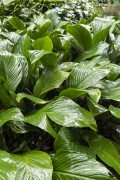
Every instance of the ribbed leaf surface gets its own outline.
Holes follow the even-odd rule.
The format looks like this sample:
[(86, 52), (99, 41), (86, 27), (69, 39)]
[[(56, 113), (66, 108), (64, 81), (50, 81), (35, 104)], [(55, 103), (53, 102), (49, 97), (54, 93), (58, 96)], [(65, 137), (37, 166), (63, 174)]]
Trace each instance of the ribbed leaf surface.
[(16, 121), (24, 121), (24, 117), (20, 110), (18, 108), (14, 107), (15, 108), (10, 108), (6, 110), (2, 111), (0, 111), (0, 126), (1, 126), (6, 122), (11, 120)]
[(0, 179), (3, 180), (28, 180), (26, 179), (33, 180), (51, 180), (52, 178), (52, 172), (53, 170), (51, 160), (48, 154), (40, 151), (31, 151), (20, 155), (16, 154), (10, 154), (4, 151), (0, 151), (0, 165), (1, 163), (0, 170)]
[(91, 113), (87, 111), (88, 110), (82, 108), (70, 99), (65, 97), (61, 97), (49, 103), (45, 106), (36, 112), (31, 115), (30, 114), (27, 118), (26, 116), (26, 122), (27, 122), (36, 126), (38, 126), (47, 131), (50, 133), (51, 130), (49, 129), (48, 124), (47, 116), (53, 121), (58, 124), (62, 126), (69, 127), (89, 127), (93, 129), (96, 129), (96, 123)]
[(56, 139), (55, 144), (56, 153), (54, 157), (53, 158), (53, 167), (54, 171), (53, 172), (53, 180), (79, 180), (89, 180), (93, 179), (98, 180), (104, 179), (102, 180), (108, 180), (112, 179), (109, 174), (109, 171), (101, 164), (94, 158), (96, 158), (95, 154), (92, 150), (91, 148), (84, 146), (80, 144), (81, 139), (80, 135), (80, 131), (77, 129), (69, 129), (63, 128), (59, 133)]
[(72, 87), (80, 89), (85, 89), (91, 87), (101, 80), (102, 79), (109, 73), (109, 69), (102, 67), (98, 67), (100, 66), (96, 67), (93, 61), (93, 64), (92, 62), (88, 63), (84, 62), (85, 63), (81, 63), (80, 66), (77, 67), (73, 69), (71, 75), (68, 80), (66, 84), (67, 84), (67, 87)]
[(38, 97), (41, 97), (39, 96), (53, 89), (57, 88), (61, 87), (60, 86), (64, 81), (65, 80), (68, 78), (69, 74), (68, 72), (60, 71), (56, 69), (52, 69), (48, 70), (47, 69), (45, 70), (44, 71), (39, 79), (36, 84), (34, 88), (34, 95)]
[(22, 78), (22, 68), (21, 63), (17, 58), (17, 56), (15, 56), (7, 52), (3, 52), (5, 53), (0, 53), (0, 75), (4, 80), (8, 89), (12, 91), (15, 91), (20, 82), (21, 82)]

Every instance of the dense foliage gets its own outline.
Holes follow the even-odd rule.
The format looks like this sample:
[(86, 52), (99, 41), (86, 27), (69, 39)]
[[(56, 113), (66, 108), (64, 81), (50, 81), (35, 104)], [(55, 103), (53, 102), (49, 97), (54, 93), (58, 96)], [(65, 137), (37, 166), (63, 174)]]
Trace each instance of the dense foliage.
[[(69, 20), (73, 21), (71, 22), (76, 22), (81, 18), (88, 18), (96, 12), (97, 12), (96, 5), (98, 6), (98, 4), (97, 0), (76, 0), (78, 1), (66, 0), (65, 1), (59, 0), (55, 1), (55, 0), (50, 1), (38, 0), (28, 0), (24, 1), (18, 0), (14, 1), (12, 0), (5, 0), (2, 2), (4, 2), (1, 6), (0, 10), (0, 14), (3, 16), (4, 15), (11, 15), (16, 16), (23, 20), (24, 21), (28, 21), (32, 18), (34, 14), (38, 15), (41, 13), (45, 13), (47, 10), (55, 8), (54, 9), (59, 17), (59, 19), (68, 21)], [(11, 1), (11, 4), (10, 2)]]
[[(24, 19), (16, 16), (0, 16), (0, 177), (2, 180), (89, 180), (90, 178), (95, 180), (119, 179), (120, 176), (120, 21), (119, 18), (105, 17), (104, 19), (94, 15), (90, 19), (81, 19), (76, 24), (71, 21), (61, 21), (55, 10), (45, 11), (44, 14), (41, 13), (38, 15), (35, 13), (31, 18), (29, 16)], [(32, 20), (26, 21), (28, 17)]]

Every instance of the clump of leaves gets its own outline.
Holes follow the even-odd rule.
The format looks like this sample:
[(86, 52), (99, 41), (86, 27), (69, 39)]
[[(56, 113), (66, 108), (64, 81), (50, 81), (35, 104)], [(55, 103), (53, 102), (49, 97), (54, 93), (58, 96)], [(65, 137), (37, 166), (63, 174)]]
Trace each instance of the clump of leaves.
[(87, 179), (106, 180), (115, 179), (120, 176), (120, 158), (119, 154), (120, 146), (119, 138), (120, 134), (119, 128), (120, 110), (119, 106), (120, 98), (120, 69), (119, 62), (120, 58), (119, 49), (119, 31), (120, 21), (116, 20), (112, 17), (106, 18), (99, 18), (95, 16), (87, 20), (82, 20), (75, 24), (71, 22), (60, 21), (54, 10), (49, 10), (43, 15), (35, 16), (29, 24), (22, 21), (17, 17), (2, 17), (0, 27), (0, 135), (1, 139), (0, 144), (0, 174), (1, 178), (6, 180), (23, 179), (23, 180), (32, 179), (36, 180), (67, 179), (81, 180)]

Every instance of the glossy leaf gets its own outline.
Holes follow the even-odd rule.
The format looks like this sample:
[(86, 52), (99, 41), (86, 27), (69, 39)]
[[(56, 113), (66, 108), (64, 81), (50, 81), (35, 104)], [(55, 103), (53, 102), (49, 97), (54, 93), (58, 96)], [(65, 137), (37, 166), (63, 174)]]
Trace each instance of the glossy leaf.
[(12, 43), (8, 40), (1, 40), (0, 43), (0, 51), (7, 51), (11, 53), (13, 48), (13, 43)]
[(19, 155), (20, 154), (12, 154), (2, 151), (0, 151), (0, 161), (1, 165), (0, 170), (0, 176), (1, 180), (5, 180), (7, 179), (11, 180), (20, 179), (24, 180), (28, 179), (33, 180), (43, 180), (52, 179), (52, 172), (53, 170), (51, 160), (48, 154), (40, 151), (33, 151), (27, 152), (23, 154)]
[(51, 22), (50, 26), (50, 30), (54, 30), (58, 25), (59, 23), (59, 19), (58, 15), (54, 9), (49, 9), (51, 10), (48, 10), (45, 14), (46, 17), (50, 19)]
[(98, 115), (108, 111), (108, 109), (101, 105), (94, 102), (92, 99), (88, 98), (87, 99), (87, 104), (89, 108), (89, 109), (93, 115)]
[(13, 55), (7, 52), (5, 53), (0, 53), (0, 75), (4, 80), (8, 89), (12, 91), (15, 91), (20, 82), (21, 82), (22, 78), (22, 67), (20, 61), (18, 61), (17, 57), (16, 57)]
[(11, 180), (15, 180), (16, 176), (16, 164), (10, 155), (10, 154), (4, 151), (0, 151), (0, 165), (1, 163), (0, 170), (0, 179), (3, 180), (7, 180), (7, 179)]
[(15, 162), (17, 167), (16, 170), (17, 171), (16, 175), (16, 179), (20, 179), (24, 180), (28, 179), (33, 180), (45, 180), (52, 179), (52, 170), (53, 172), (52, 164), (51, 160), (48, 154), (44, 152), (38, 151), (32, 151), (19, 155), (14, 155), (16, 154), (11, 155), (11, 156)]
[(53, 44), (51, 39), (47, 36), (46, 37), (37, 39), (33, 42), (33, 48), (36, 50), (44, 50), (50, 52), (51, 52), (53, 48)]
[(10, 108), (7, 110), (0, 111), (0, 126), (1, 126), (8, 121), (12, 120), (15, 121), (24, 121), (24, 117), (20, 110), (19, 109), (15, 107), (16, 108)]
[(106, 28), (101, 30), (93, 36), (93, 45), (94, 45), (100, 42), (105, 40), (105, 37), (106, 39), (109, 33), (110, 26), (106, 27)]
[(72, 26), (67, 26), (67, 31), (77, 40), (79, 44), (81, 49), (86, 50), (90, 49), (90, 48), (92, 44), (92, 38), (89, 32), (84, 26), (80, 25), (76, 25)]
[(39, 96), (53, 89), (57, 88), (61, 87), (60, 86), (64, 81), (65, 80), (68, 78), (69, 74), (68, 72), (60, 71), (56, 69), (49, 69), (51, 70), (47, 69), (49, 70), (45, 69), (43, 73), (39, 79), (36, 83), (35, 87), (34, 88), (34, 95), (38, 97), (41, 97)]
[(10, 18), (8, 22), (15, 28), (18, 30), (26, 30), (26, 29), (23, 22), (17, 17), (13, 17), (11, 18)]
[(117, 152), (117, 150), (114, 146), (110, 141), (110, 140), (107, 139), (102, 136), (91, 131), (88, 131), (83, 135), (85, 139), (86, 139), (90, 146), (91, 147), (92, 147), (95, 152), (101, 160), (113, 168), (118, 172), (119, 175), (120, 173), (120, 165), (119, 167), (120, 161), (120, 157)]
[(45, 104), (50, 101), (46, 101), (42, 99), (34, 97), (34, 96), (27, 94), (23, 93), (19, 93), (18, 95), (17, 93), (17, 98), (16, 99), (19, 104), (22, 99), (26, 98), (35, 103), (36, 104)]
[(102, 92), (102, 95), (108, 99), (111, 99), (116, 101), (120, 101), (120, 87), (116, 87), (116, 88), (111, 89), (113, 88), (105, 90)]
[[(39, 127), (46, 130), (47, 125), (48, 121), (47, 117), (48, 117), (53, 121), (58, 124), (62, 126), (69, 127), (89, 127), (95, 130), (96, 130), (96, 123), (91, 113), (86, 110), (83, 108), (82, 108), (70, 99), (65, 97), (61, 97), (49, 103), (45, 106), (31, 115), (30, 114), (27, 118), (26, 116), (26, 122)], [(47, 130), (49, 133), (49, 126)], [(44, 125), (43, 123), (44, 121)]]
[(105, 52), (106, 54), (109, 47), (109, 43), (108, 45), (106, 42), (101, 42), (97, 45), (92, 46), (89, 50), (84, 52), (78, 56), (75, 60), (76, 62), (80, 62), (84, 60), (88, 59), (95, 56), (104, 54)]
[(109, 171), (101, 164), (95, 160), (95, 155), (91, 148), (87, 147), (84, 146), (80, 144), (80, 135), (79, 130), (72, 130), (64, 128), (59, 132), (59, 133), (55, 142), (55, 147), (57, 152), (53, 158), (53, 170), (54, 168), (53, 175), (53, 179), (57, 179), (59, 180), (64, 179), (77, 180), (82, 179), (80, 180), (89, 179), (112, 179), (109, 174)]
[(50, 52), (43, 50), (33, 50), (29, 51), (30, 56), (30, 60), (32, 64), (39, 61), (46, 67), (49, 66), (56, 66), (57, 64), (57, 57), (55, 53)]
[(112, 115), (116, 117), (116, 118), (120, 118), (120, 108), (117, 108), (111, 105), (110, 104), (109, 109)]
[(72, 99), (74, 99), (81, 96), (86, 94), (87, 93), (88, 93), (90, 97), (94, 100), (94, 102), (98, 103), (99, 99), (100, 99), (101, 93), (99, 89), (84, 90), (77, 89), (73, 88), (70, 88), (66, 89), (62, 91), (61, 91), (59, 96), (64, 96), (68, 97)]
[(101, 80), (102, 79), (109, 73), (109, 69), (102, 67), (95, 67), (95, 62), (91, 63), (93, 62), (87, 62), (89, 63), (83, 62), (85, 63), (82, 63), (77, 67), (73, 69), (71, 75), (68, 80), (66, 84), (67, 84), (67, 87), (73, 87), (79, 89), (85, 89), (89, 87), (91, 87)]
[(31, 46), (30, 37), (26, 34), (24, 35), (20, 38), (19, 39), (15, 45), (14, 47), (14, 51), (13, 49), (14, 53), (18, 54), (16, 53), (21, 54), (24, 56), (28, 57), (28, 50), (29, 50)]

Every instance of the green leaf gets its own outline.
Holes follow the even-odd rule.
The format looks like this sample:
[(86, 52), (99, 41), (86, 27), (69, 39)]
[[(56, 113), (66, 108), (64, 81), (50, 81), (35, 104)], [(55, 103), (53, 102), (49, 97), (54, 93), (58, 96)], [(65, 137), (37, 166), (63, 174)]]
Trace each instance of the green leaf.
[(53, 30), (58, 26), (59, 22), (59, 17), (55, 10), (53, 9), (48, 10), (45, 14), (45, 17), (49, 18), (51, 22), (50, 27), (51, 32)]
[(94, 35), (95, 34), (96, 34), (100, 32), (102, 30), (106, 28), (111, 26), (111, 24), (112, 26), (115, 21), (113, 18), (114, 17), (107, 17), (103, 18), (97, 17), (92, 21), (91, 25), (93, 30)]
[(8, 20), (8, 21), (15, 29), (20, 30), (26, 30), (26, 29), (23, 22), (17, 17), (13, 17)]
[(30, 56), (30, 60), (32, 64), (39, 61), (46, 67), (49, 66), (56, 66), (57, 64), (57, 57), (55, 53), (50, 52), (43, 50), (33, 50), (29, 51)]
[(22, 68), (20, 60), (19, 62), (17, 56), (15, 56), (7, 52), (3, 52), (3, 54), (1, 51), (0, 56), (0, 75), (3, 79), (5, 82), (8, 89), (14, 92), (21, 81), (22, 79)]
[(107, 27), (104, 29), (103, 29), (97, 33), (93, 36), (93, 45), (94, 45), (100, 42), (105, 40), (105, 37), (106, 39), (109, 33), (110, 26), (108, 27)]
[(88, 147), (81, 145), (80, 142), (81, 140), (80, 133), (79, 129), (70, 129), (62, 128), (62, 129), (59, 133), (55, 141), (55, 148), (57, 152), (53, 158), (53, 170), (54, 168), (53, 175), (53, 180), (55, 179), (62, 180), (60, 179), (81, 180), (94, 179), (99, 180), (104, 179), (112, 179), (109, 174), (109, 171), (100, 163), (95, 160), (95, 155), (92, 149)]
[(92, 38), (90, 33), (85, 27), (81, 25), (77, 25), (71, 26), (68, 25), (67, 27), (67, 31), (77, 40), (79, 44), (81, 49), (83, 50), (87, 50), (90, 49), (90, 48), (92, 44)]
[(116, 101), (120, 101), (120, 87), (115, 87), (117, 88), (113, 87), (115, 88), (107, 89), (102, 91), (102, 96), (108, 99), (111, 99)]
[(86, 94), (86, 91), (85, 90), (81, 90), (73, 88), (68, 88), (60, 92), (59, 96), (65, 96), (71, 99), (74, 99), (81, 96)]
[(25, 117), (25, 122), (26, 122), (42, 129), (47, 132), (52, 136), (55, 138), (56, 138), (56, 133), (51, 124), (45, 113), (41, 113), (39, 109), (38, 111), (37, 111), (34, 113)]
[(119, 175), (120, 173), (120, 165), (119, 167), (120, 161), (120, 156), (118, 154), (117, 150), (114, 146), (110, 141), (110, 140), (107, 139), (102, 136), (91, 131), (87, 131), (87, 132), (83, 134), (83, 136), (87, 141), (89, 143), (90, 147), (92, 147), (95, 152), (101, 160), (116, 170)]
[(70, 151), (82, 153), (90, 156), (94, 158), (94, 159), (96, 158), (96, 154), (94, 153), (92, 148), (86, 146), (80, 145), (82, 144), (82, 140), (80, 134), (80, 129), (78, 128), (67, 128), (63, 127), (59, 132), (57, 135), (56, 139), (55, 140), (54, 147), (56, 152), (63, 151)]
[(112, 115), (116, 117), (116, 118), (120, 118), (120, 108), (117, 108), (111, 105), (110, 104), (109, 109)]
[(3, 4), (6, 5), (14, 1), (15, 0), (3, 0)]
[(44, 152), (34, 150), (34, 151), (27, 152), (21, 155), (14, 155), (16, 154), (11, 155), (11, 156), (16, 163), (17, 168), (16, 179), (20, 179), (24, 180), (28, 179), (37, 180), (51, 180), (52, 178), (52, 170), (53, 172), (52, 164), (51, 160), (48, 154)]
[(14, 46), (13, 52), (17, 54), (22, 54), (24, 56), (28, 57), (28, 50), (29, 50), (31, 45), (30, 38), (26, 33), (25, 35), (24, 35), (20, 38), (19, 39), (15, 45)]
[(106, 54), (109, 47), (109, 43), (108, 45), (106, 42), (101, 42), (97, 45), (92, 46), (89, 50), (84, 52), (78, 56), (75, 60), (76, 62), (80, 62), (84, 60), (88, 59), (95, 56), (104, 54), (105, 52)]
[(48, 70), (50, 69), (45, 69), (42, 74), (38, 81), (36, 83), (34, 89), (34, 95), (38, 97), (41, 97), (39, 96), (53, 89), (57, 88), (61, 87), (60, 86), (64, 81), (65, 80), (68, 78), (69, 74), (68, 72), (60, 71), (56, 69), (51, 68), (53, 69)]
[(12, 120), (15, 121), (24, 121), (24, 117), (20, 110), (19, 109), (15, 107), (16, 108), (12, 108), (2, 111), (0, 111), (0, 126), (1, 126), (8, 121)]
[(93, 86), (94, 85), (102, 79), (109, 73), (109, 69), (108, 69), (104, 67), (96, 66), (95, 68), (95, 62), (93, 61), (89, 61), (91, 62), (84, 62), (80, 63), (80, 65), (72, 70), (71, 75), (67, 81), (66, 84), (67, 87), (71, 87), (79, 89), (83, 89), (82, 90)]
[[(27, 116), (25, 121), (33, 125), (38, 126), (44, 129), (46, 128), (45, 123), (46, 122), (47, 124), (48, 120), (47, 117), (48, 117), (53, 121), (58, 124), (62, 126), (69, 127), (89, 127), (95, 130), (96, 130), (96, 123), (91, 113), (86, 110), (87, 109), (82, 108), (73, 101), (70, 99), (66, 97), (61, 97), (49, 103), (45, 106), (31, 115)], [(41, 127), (41, 126), (43, 123), (44, 121), (44, 127)], [(48, 129), (49, 131), (49, 128)]]
[(42, 99), (34, 97), (34, 96), (27, 94), (23, 93), (19, 93), (18, 95), (17, 93), (17, 98), (16, 99), (19, 104), (20, 102), (23, 98), (27, 98), (28, 99), (36, 104), (45, 104), (49, 102), (50, 101), (46, 101)]
[(1, 163), (0, 170), (0, 179), (3, 180), (7, 180), (7, 179), (11, 180), (15, 180), (16, 178), (16, 164), (10, 155), (10, 154), (4, 151), (0, 151), (0, 165)]
[(20, 35), (14, 32), (0, 32), (0, 36), (1, 35), (5, 38), (6, 38), (14, 44), (14, 43), (18, 43), (17, 42), (20, 37)]
[(27, 28), (29, 36), (32, 38), (30, 39), (36, 39), (44, 37), (48, 35), (49, 35), (50, 24), (50, 20), (49, 19), (45, 19), (44, 15), (42, 15), (40, 14), (39, 16), (35, 15), (34, 16), (33, 22), (29, 24), (31, 25)]
[(13, 47), (13, 43), (8, 40), (1, 40), (0, 43), (0, 51), (5, 51), (12, 52)]
[(7, 179), (11, 180), (20, 179), (24, 180), (28, 179), (37, 180), (51, 180), (52, 178), (52, 173), (53, 169), (51, 160), (48, 154), (44, 152), (38, 151), (31, 151), (20, 155), (16, 154), (12, 154), (2, 151), (0, 151), (0, 165), (1, 163), (0, 170), (0, 176), (1, 180), (7, 180)]
[(98, 102), (101, 96), (101, 91), (98, 89), (90, 89), (92, 90), (88, 90), (86, 91), (93, 100), (95, 103), (99, 103)]
[(93, 115), (98, 115), (103, 113), (107, 111), (108, 111), (108, 109), (101, 105), (94, 102), (92, 99), (88, 98), (87, 99), (87, 104), (89, 108), (89, 109)]
[(69, 88), (67, 89), (66, 89), (60, 92), (59, 96), (65, 96), (71, 98), (69, 99), (74, 99), (81, 96), (86, 94), (87, 93), (88, 93), (90, 97), (94, 100), (94, 102), (98, 103), (99, 100), (101, 96), (101, 91), (98, 89), (84, 90), (77, 89), (73, 88)]
[(75, 152), (67, 151), (61, 151), (57, 153), (56, 154), (53, 160), (53, 170), (54, 168), (53, 175), (53, 180), (69, 179), (70, 180), (90, 180), (88, 179), (102, 180), (100, 179), (108, 180), (112, 179), (108, 173), (110, 172), (101, 164), (94, 159), (84, 153), (81, 153), (77, 151)]
[(44, 50), (50, 52), (51, 52), (53, 48), (53, 44), (51, 39), (47, 36), (46, 37), (37, 39), (32, 43), (34, 44), (32, 44), (34, 49), (37, 50)]
[(2, 104), (3, 105), (7, 108), (12, 106), (16, 106), (15, 105), (12, 99), (6, 89), (0, 84), (0, 100)]

